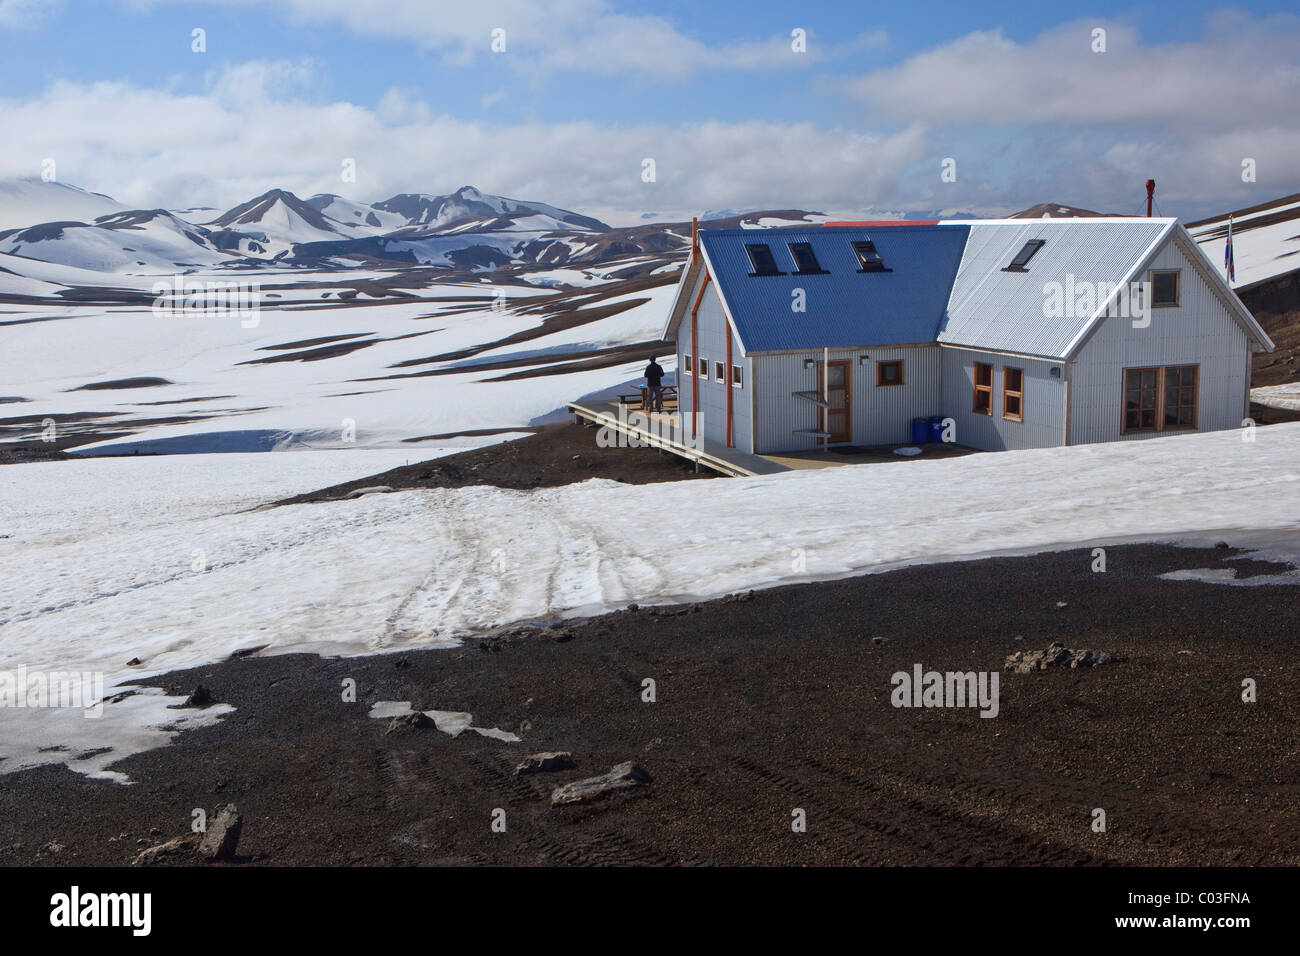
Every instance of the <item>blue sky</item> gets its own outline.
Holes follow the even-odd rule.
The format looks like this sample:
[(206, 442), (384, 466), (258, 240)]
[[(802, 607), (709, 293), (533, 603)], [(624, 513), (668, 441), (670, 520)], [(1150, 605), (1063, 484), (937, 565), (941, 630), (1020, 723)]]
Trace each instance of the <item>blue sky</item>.
[[(273, 185), (373, 200), (398, 191), (442, 191), (470, 182), (488, 191), (551, 201), (615, 218), (721, 208), (799, 206), (837, 212), (1006, 211), (1049, 199), (1118, 212), (1135, 211), (1145, 176), (1156, 177), (1164, 211), (1191, 217), (1300, 190), (1300, 125), (1296, 118), (1299, 24), (1290, 4), (1264, 0), (1233, 8), (1206, 2), (1098, 3), (1068, 7), (1054, 3), (740, 3), (486, 0), (473, 6), (401, 0), (282, 0), (276, 3), (145, 0), (0, 0), (0, 54), (5, 65), (0, 117), (17, 135), (0, 159), (0, 175), (32, 174), (32, 163), (57, 153), (67, 181), (144, 203), (225, 205)], [(180, 132), (203, 115), (232, 131), (225, 140)], [(355, 183), (335, 183), (334, 166), (351, 156), (363, 171)], [(1234, 170), (1245, 157), (1258, 161), (1259, 181), (1244, 184)], [(1086, 48), (1095, 26), (1108, 30), (1109, 49), (1099, 56)], [(807, 31), (808, 53), (799, 57), (788, 49), (792, 28)], [(506, 28), (506, 53), (489, 51), (491, 25)], [(659, 164), (654, 184), (638, 177), (647, 155)], [(944, 158), (956, 159), (957, 182), (938, 179)], [(191, 30), (206, 30), (206, 53), (191, 52)], [(265, 128), (268, 121), (284, 126), (280, 144)]]

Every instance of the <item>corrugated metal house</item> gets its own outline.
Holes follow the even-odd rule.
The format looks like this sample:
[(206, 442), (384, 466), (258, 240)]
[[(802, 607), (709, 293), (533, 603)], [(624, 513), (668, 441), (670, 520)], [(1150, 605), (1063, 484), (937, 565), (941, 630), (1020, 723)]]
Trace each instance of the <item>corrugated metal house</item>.
[(665, 326), (664, 339), (676, 343), (680, 410), (704, 437), (754, 455), (809, 450), (837, 443), (864, 445), (908, 442), (914, 418), (950, 418), (949, 440), (986, 450), (1056, 446), (1240, 427), (1248, 412), (1251, 352), (1272, 350), (1273, 344), (1177, 220), (1126, 218), (841, 224), (796, 229), (699, 231)]

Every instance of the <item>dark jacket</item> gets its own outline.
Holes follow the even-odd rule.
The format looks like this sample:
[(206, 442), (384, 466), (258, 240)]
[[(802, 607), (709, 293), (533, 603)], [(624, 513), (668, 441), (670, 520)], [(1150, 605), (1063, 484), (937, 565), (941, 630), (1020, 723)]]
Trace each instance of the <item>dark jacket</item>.
[(659, 387), (664, 376), (664, 370), (653, 358), (650, 363), (645, 369), (643, 373), (649, 387), (654, 388)]

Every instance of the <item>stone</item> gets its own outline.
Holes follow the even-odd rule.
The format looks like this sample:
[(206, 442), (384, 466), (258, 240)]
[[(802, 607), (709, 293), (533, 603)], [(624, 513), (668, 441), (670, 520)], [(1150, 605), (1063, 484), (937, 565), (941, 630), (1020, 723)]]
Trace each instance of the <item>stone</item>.
[(132, 865), (137, 866), (149, 865), (162, 859), (179, 856), (193, 851), (197, 844), (198, 834), (189, 834), (142, 850), (133, 860)]
[(436, 726), (435, 722), (423, 712), (415, 711), (408, 714), (399, 715), (391, 719), (385, 731), (385, 735), (421, 729), (427, 729)]
[(652, 777), (637, 763), (629, 761), (617, 765), (606, 774), (566, 784), (553, 791), (551, 801), (553, 806), (586, 802), (601, 798), (612, 792), (637, 787), (652, 782)]
[(216, 702), (215, 699), (209, 690), (205, 687), (201, 685), (197, 685), (189, 695), (181, 706), (184, 707), (206, 707)]
[(570, 752), (540, 752), (525, 757), (515, 770), (516, 774), (551, 772), (573, 768), (575, 764)]
[(203, 859), (211, 861), (233, 861), (242, 830), (242, 817), (233, 803), (219, 807), (216, 816), (210, 820), (197, 848), (198, 855)]
[(1116, 662), (1122, 659), (1108, 652), (1096, 651), (1085, 649), (1071, 650), (1059, 641), (1051, 644), (1045, 650), (1016, 651), (1005, 658), (1004, 669), (1017, 673), (1027, 673), (1061, 667), (1074, 669), (1097, 666)]

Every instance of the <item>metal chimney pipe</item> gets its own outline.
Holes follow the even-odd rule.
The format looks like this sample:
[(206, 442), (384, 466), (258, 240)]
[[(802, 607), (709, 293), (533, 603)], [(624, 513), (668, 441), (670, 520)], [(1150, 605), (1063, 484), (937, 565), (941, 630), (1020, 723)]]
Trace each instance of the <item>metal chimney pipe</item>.
[(1155, 181), (1151, 179), (1146, 180), (1147, 206), (1147, 212), (1146, 214), (1149, 219), (1152, 215), (1153, 196), (1155, 188)]

